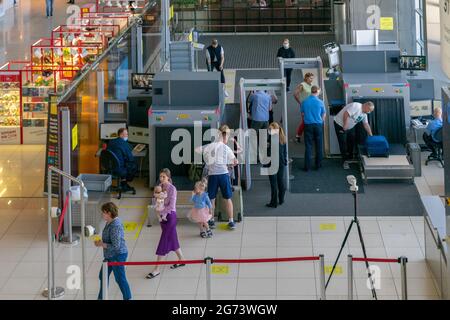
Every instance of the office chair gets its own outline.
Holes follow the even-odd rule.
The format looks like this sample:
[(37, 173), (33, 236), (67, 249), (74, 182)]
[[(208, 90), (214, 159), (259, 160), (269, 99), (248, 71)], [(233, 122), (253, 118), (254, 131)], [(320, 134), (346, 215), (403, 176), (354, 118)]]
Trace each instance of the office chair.
[[(108, 174), (112, 176), (113, 181), (116, 181), (117, 188), (114, 188), (118, 191), (118, 195), (117, 199), (121, 199), (122, 191), (122, 187), (121, 180), (122, 182), (122, 177), (120, 173), (120, 165), (119, 160), (115, 154), (109, 150), (102, 150), (100, 157), (100, 169), (102, 174)], [(134, 188), (131, 189), (126, 191), (132, 191), (133, 194), (137, 194)]]
[[(439, 161), (443, 168), (444, 167), (443, 156), (443, 138), (442, 127), (435, 132), (435, 133), (433, 137), (435, 139), (430, 138), (425, 140), (426, 144), (430, 148), (432, 152), (429, 156), (425, 163), (425, 165), (433, 161)], [(438, 142), (434, 141), (436, 140), (440, 142)]]

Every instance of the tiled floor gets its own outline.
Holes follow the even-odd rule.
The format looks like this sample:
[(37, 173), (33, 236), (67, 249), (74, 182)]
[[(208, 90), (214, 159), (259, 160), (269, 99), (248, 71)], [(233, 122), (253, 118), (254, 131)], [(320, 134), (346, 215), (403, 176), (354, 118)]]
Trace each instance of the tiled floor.
[[(46, 198), (36, 198), (42, 195), (44, 150), (42, 146), (0, 146), (0, 180), (16, 181), (13, 188), (3, 181), (6, 190), (0, 200), (0, 299), (43, 299), (41, 292), (47, 285), (47, 241)], [(206, 240), (199, 238), (197, 227), (185, 219), (179, 219), (178, 230), (181, 246), (187, 259), (201, 259), (207, 256), (218, 258), (249, 258), (307, 256), (324, 254), (327, 273), (333, 264), (351, 217), (278, 217), (254, 218), (247, 217), (233, 233), (218, 227), (213, 238)], [(318, 262), (294, 262), (293, 263), (267, 264), (218, 265), (213, 277), (212, 292), (214, 299), (318, 299), (320, 292)], [(409, 295), (411, 299), (438, 299), (438, 295), (429, 270), (424, 259), (424, 244), (423, 217), (365, 217), (360, 219), (368, 256), (380, 258), (396, 258), (403, 255), (409, 257), (408, 272)], [(194, 265), (176, 270), (163, 268), (161, 276), (151, 280), (144, 279), (145, 275), (151, 271), (151, 267), (127, 267), (127, 274), (135, 299), (204, 299), (206, 295), (205, 266)], [(121, 209), (121, 219), (132, 226), (126, 233), (130, 261), (152, 261), (160, 233), (159, 226), (148, 227), (144, 224), (149, 193), (141, 186), (135, 198), (128, 197), (115, 201)], [(358, 235), (355, 229), (349, 238), (327, 291), (328, 299), (347, 299), (347, 255), (362, 256)], [(74, 265), (81, 266), (81, 248), (57, 244), (55, 250), (55, 276), (57, 285), (66, 287), (68, 267)], [(400, 268), (397, 264), (389, 265), (379, 264), (381, 281), (381, 286), (378, 292), (379, 299), (397, 299), (401, 298)], [(102, 252), (93, 246), (92, 241), (88, 239), (86, 254), (87, 299), (95, 299), (99, 288), (98, 275), (102, 259)], [(435, 165), (423, 167), (423, 177), (417, 179), (421, 194), (435, 194), (434, 190), (443, 185), (443, 170)], [(366, 272), (363, 265), (354, 263), (354, 287), (355, 299), (370, 299), (371, 294), (366, 285)], [(121, 294), (115, 282), (111, 280), (110, 299), (121, 299)], [(83, 299), (80, 290), (67, 290), (64, 299)], [(25, 189), (26, 185), (35, 185), (35, 188)]]

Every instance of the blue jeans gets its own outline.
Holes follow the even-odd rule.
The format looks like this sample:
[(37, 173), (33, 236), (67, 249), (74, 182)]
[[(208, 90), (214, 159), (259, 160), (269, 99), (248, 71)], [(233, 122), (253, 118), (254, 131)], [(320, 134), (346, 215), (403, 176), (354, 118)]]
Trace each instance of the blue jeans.
[[(127, 279), (126, 280), (125, 266), (108, 266), (108, 283), (109, 281), (109, 277), (112, 271), (116, 281), (121, 291), (124, 300), (130, 300), (132, 296), (131, 295), (131, 291)], [(128, 254), (126, 252), (125, 254), (121, 254), (105, 260), (103, 261), (114, 262), (126, 262)], [(99, 277), (100, 281), (100, 290), (97, 298), (101, 301), (103, 297), (102, 292), (102, 269), (100, 269)]]
[(46, 0), (46, 15), (48, 16), (52, 16), (53, 14), (53, 0)]
[(305, 169), (311, 169), (311, 161), (313, 145), (315, 145), (316, 158), (315, 156), (316, 167), (320, 167), (323, 157), (323, 124), (305, 124), (305, 129), (304, 133), (305, 139)]

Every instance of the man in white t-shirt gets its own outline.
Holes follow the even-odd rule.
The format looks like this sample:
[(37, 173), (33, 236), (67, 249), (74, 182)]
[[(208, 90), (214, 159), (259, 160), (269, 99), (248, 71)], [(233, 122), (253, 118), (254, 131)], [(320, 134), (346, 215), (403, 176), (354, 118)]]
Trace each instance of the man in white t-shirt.
[(343, 160), (343, 165), (344, 169), (349, 169), (349, 165), (348, 161), (353, 158), (353, 154), (355, 135), (354, 128), (358, 123), (362, 122), (365, 129), (368, 135), (372, 137), (372, 132), (368, 120), (368, 114), (375, 109), (373, 102), (367, 102), (363, 104), (355, 102), (347, 105), (334, 117), (334, 126)]
[[(227, 144), (230, 134), (230, 128), (226, 125), (222, 125), (219, 129), (220, 137), (218, 142), (214, 142), (201, 148), (206, 165), (208, 169), (208, 195), (215, 209), (215, 201), (219, 187), (226, 204), (226, 209), (229, 219), (228, 228), (232, 230), (235, 229), (235, 225), (233, 216), (232, 189), (228, 166), (236, 166), (238, 162), (232, 149)], [(212, 218), (209, 223), (210, 227), (214, 227), (214, 221)]]

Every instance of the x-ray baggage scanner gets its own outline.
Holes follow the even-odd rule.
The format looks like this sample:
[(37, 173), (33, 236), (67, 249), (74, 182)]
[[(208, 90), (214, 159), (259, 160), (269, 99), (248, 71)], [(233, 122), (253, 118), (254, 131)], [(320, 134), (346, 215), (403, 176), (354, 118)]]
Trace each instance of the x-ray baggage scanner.
[[(240, 78), (240, 108), (241, 112), (240, 127), (246, 133), (248, 129), (247, 118), (248, 118), (246, 102), (247, 93), (256, 90), (281, 91), (281, 95), (280, 100), (282, 108), (278, 108), (274, 111), (282, 114), (274, 114), (274, 118), (279, 118), (283, 119), (282, 123), (284, 131), (288, 133), (287, 114), (286, 82), (284, 78), (280, 79), (248, 79)], [(251, 189), (252, 179), (251, 174), (250, 139), (249, 135), (245, 135), (243, 141), (244, 145), (243, 147), (245, 152), (244, 157), (244, 169), (241, 171), (244, 172), (245, 186), (246, 190)], [(289, 181), (289, 167), (287, 168), (286, 183), (286, 187), (288, 191), (290, 184)], [(288, 154), (289, 156), (288, 144), (286, 144)]]
[[(343, 77), (344, 85), (344, 91), (346, 103), (357, 102), (363, 103), (367, 101), (372, 101), (375, 105), (375, 111), (369, 115), (369, 121), (375, 134), (384, 136), (388, 139), (390, 146), (390, 154), (388, 158), (369, 158), (361, 147), (359, 151), (361, 159), (361, 170), (364, 181), (380, 179), (385, 180), (407, 180), (413, 182), (415, 174), (414, 167), (410, 160), (407, 156), (405, 147), (406, 139), (410, 123), (410, 86), (405, 76), (400, 73), (349, 74), (344, 73)], [(334, 130), (330, 130), (331, 134), (335, 134)]]
[(172, 177), (177, 183), (177, 188), (181, 190), (191, 188), (187, 174), (190, 163), (175, 163), (171, 156), (175, 146), (181, 142), (182, 138), (174, 130), (181, 129), (189, 132), (190, 145), (190, 158), (194, 160), (194, 145), (196, 137), (195, 125), (201, 126), (201, 143), (204, 144), (203, 135), (209, 129), (215, 129), (219, 127), (220, 107), (223, 97), (223, 92), (220, 80), (220, 73), (204, 72), (172, 71), (156, 74), (153, 83), (153, 103), (148, 113), (149, 129), (149, 178), (150, 186), (154, 185), (158, 177), (158, 172), (163, 168), (169, 168), (172, 173)]

